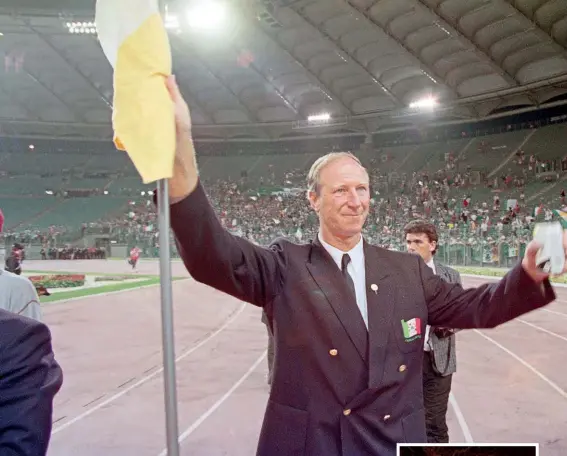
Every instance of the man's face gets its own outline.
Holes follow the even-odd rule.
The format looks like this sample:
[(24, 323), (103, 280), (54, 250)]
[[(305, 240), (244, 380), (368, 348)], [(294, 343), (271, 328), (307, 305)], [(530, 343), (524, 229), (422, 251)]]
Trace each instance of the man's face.
[(420, 255), (426, 263), (430, 261), (433, 257), (433, 253), (436, 247), (436, 241), (431, 242), (426, 234), (421, 233), (419, 234), (406, 234), (406, 243), (408, 252)]
[(332, 236), (341, 239), (350, 238), (360, 234), (368, 214), (370, 198), (369, 183), (368, 175), (364, 168), (351, 158), (346, 157), (337, 159), (324, 167), (320, 174), (319, 185), (319, 196), (312, 192), (309, 197), (312, 208), (318, 213), (322, 230)]

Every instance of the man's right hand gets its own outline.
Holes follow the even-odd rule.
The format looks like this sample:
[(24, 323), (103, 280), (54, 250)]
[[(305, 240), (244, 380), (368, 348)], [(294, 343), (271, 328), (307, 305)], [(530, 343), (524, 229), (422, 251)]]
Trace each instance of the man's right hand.
[(174, 105), (174, 109), (176, 128), (176, 139), (177, 145), (175, 155), (173, 175), (168, 181), (170, 203), (174, 203), (183, 199), (193, 192), (197, 185), (198, 181), (198, 175), (195, 150), (192, 142), (191, 131), (192, 126), (191, 121), (190, 110), (181, 93), (175, 79), (175, 76), (169, 76), (166, 80), (166, 85)]

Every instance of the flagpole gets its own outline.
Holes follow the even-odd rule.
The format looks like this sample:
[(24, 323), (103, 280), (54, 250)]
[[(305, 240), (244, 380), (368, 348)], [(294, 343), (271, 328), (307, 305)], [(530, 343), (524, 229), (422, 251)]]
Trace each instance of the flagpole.
[(178, 431), (178, 423), (175, 356), (172, 295), (172, 282), (169, 233), (170, 226), (169, 215), (169, 199), (167, 179), (158, 180), (158, 210), (159, 232), (160, 276), (163, 360), (164, 368), (164, 391), (166, 426), (167, 456), (179, 456)]
[[(158, 211), (160, 270), (162, 337), (164, 373), (164, 393), (166, 428), (167, 456), (179, 456), (177, 398), (176, 383), (175, 346), (174, 337), (171, 260), (170, 255), (170, 217), (168, 179), (160, 179), (158, 183), (158, 192), (157, 199)], [(160, 12), (165, 21), (166, 0), (158, 0)]]

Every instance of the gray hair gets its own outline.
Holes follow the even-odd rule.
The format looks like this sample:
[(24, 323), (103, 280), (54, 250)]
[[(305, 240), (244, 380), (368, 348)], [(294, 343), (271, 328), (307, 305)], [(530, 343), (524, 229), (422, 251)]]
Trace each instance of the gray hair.
[(320, 188), (320, 174), (325, 167), (335, 161), (342, 158), (350, 158), (360, 165), (364, 169), (364, 167), (358, 158), (353, 154), (349, 152), (332, 152), (320, 157), (312, 164), (307, 177), (307, 192), (308, 196), (312, 192), (319, 196)]

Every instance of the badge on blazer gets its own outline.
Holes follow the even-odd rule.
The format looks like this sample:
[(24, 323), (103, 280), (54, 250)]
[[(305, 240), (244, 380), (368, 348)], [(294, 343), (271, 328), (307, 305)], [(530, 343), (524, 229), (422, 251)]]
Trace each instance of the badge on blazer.
[(410, 342), (415, 340), (421, 338), (422, 327), (420, 318), (413, 318), (407, 321), (401, 320), (402, 327), (404, 336), (406, 342)]

